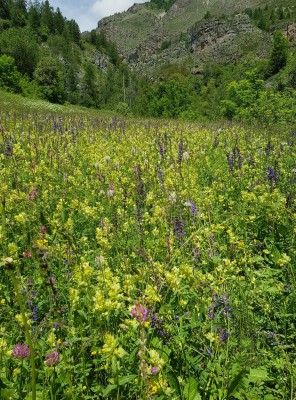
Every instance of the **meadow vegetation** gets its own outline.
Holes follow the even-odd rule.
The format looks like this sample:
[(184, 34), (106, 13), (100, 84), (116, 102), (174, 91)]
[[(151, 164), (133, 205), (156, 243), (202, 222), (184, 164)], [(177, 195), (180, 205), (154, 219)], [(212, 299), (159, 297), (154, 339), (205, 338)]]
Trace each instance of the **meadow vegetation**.
[[(235, 64), (224, 65), (208, 63), (195, 76), (186, 65), (165, 64), (152, 80), (134, 75), (120, 59), (116, 46), (95, 30), (82, 37), (75, 21), (68, 21), (47, 2), (27, 4), (21, 0), (11, 0), (0, 3), (0, 398), (4, 400), (97, 400), (101, 399), (156, 400), (292, 400), (296, 397), (295, 324), (296, 290), (295, 272), (296, 258), (296, 132), (296, 68), (295, 47), (274, 24), (289, 18), (287, 8), (245, 10), (256, 26), (265, 31), (274, 30), (267, 59), (257, 59), (251, 54)], [(102, 53), (107, 64), (104, 72), (95, 66), (91, 54)], [(153, 0), (150, 5), (156, 9), (170, 7), (174, 1)], [(98, 113), (98, 107), (112, 110)], [(167, 41), (161, 51), (171, 46)]]
[(232, 124), (202, 125), (168, 121), (126, 119), (84, 112), (67, 113), (63, 110), (19, 110), (10, 108), (0, 113), (0, 305), (1, 311), (0, 346), (0, 399), (185, 399), (189, 400), (244, 399), (293, 399), (295, 395), (295, 231), (295, 191), (296, 177), (295, 154), (295, 131), (281, 127), (264, 129), (247, 128)]

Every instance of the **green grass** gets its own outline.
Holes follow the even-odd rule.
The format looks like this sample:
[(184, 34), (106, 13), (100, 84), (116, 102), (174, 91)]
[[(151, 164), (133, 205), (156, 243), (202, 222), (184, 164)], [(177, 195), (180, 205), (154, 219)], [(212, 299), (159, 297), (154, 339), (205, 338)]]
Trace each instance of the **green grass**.
[(19, 95), (6, 92), (0, 89), (0, 111), (11, 111), (13, 110), (17, 112), (31, 112), (36, 111), (41, 112), (45, 112), (73, 114), (78, 114), (80, 113), (92, 115), (98, 114), (103, 115), (114, 115), (114, 112), (107, 110), (101, 110), (91, 109), (84, 107), (72, 105), (63, 105), (51, 103), (47, 101), (38, 99), (30, 98)]

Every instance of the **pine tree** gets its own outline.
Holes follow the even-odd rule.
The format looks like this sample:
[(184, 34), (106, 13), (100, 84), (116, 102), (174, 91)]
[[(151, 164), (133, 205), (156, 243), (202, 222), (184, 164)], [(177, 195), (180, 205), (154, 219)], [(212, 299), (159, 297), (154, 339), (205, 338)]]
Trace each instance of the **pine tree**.
[(1, 0), (0, 3), (0, 18), (3, 19), (9, 19), (10, 15), (9, 8), (7, 0)]
[(273, 37), (273, 44), (269, 60), (269, 71), (270, 75), (273, 75), (277, 73), (283, 68), (286, 66), (288, 54), (288, 41), (281, 31), (275, 31)]
[(58, 7), (54, 15), (54, 27), (55, 33), (60, 34), (62, 34), (64, 29), (65, 24), (65, 20), (59, 8)]
[(32, 30), (37, 33), (38, 31), (39, 33), (41, 19), (40, 8), (40, 4), (37, 2), (33, 3), (35, 4), (31, 4), (28, 13), (28, 23)]
[(26, 0), (13, 0), (15, 1), (10, 0), (8, 3), (10, 16), (11, 17), (12, 25), (15, 27), (21, 27), (25, 26), (27, 17), (27, 4)]
[(41, 13), (41, 34), (43, 39), (46, 40), (47, 38), (50, 34), (54, 34), (54, 13), (53, 9), (50, 5), (48, 0), (46, 0), (42, 6)]

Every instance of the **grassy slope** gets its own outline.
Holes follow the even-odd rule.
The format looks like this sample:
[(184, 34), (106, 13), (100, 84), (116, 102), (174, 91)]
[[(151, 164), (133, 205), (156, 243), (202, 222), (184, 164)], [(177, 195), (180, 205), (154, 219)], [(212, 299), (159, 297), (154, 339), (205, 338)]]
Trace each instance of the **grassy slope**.
[(113, 115), (112, 111), (105, 110), (101, 110), (89, 109), (84, 107), (72, 105), (66, 105), (54, 104), (43, 100), (28, 98), (23, 97), (23, 96), (6, 92), (0, 89), (0, 110), (3, 111), (31, 112), (33, 111), (58, 113), (65, 114), (79, 114), (83, 113), (88, 114), (92, 114)]

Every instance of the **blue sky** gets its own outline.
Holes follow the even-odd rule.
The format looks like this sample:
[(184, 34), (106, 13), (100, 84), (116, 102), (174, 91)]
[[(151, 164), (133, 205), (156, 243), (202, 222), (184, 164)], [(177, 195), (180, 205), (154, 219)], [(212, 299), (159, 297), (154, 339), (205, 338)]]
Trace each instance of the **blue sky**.
[(63, 15), (68, 19), (75, 19), (78, 24), (79, 24), (81, 32), (93, 29), (97, 27), (97, 22), (103, 17), (115, 14), (117, 12), (121, 12), (126, 10), (130, 7), (136, 2), (138, 3), (142, 3), (149, 0), (83, 0), (49, 0), (51, 6), (55, 9), (59, 7)]

